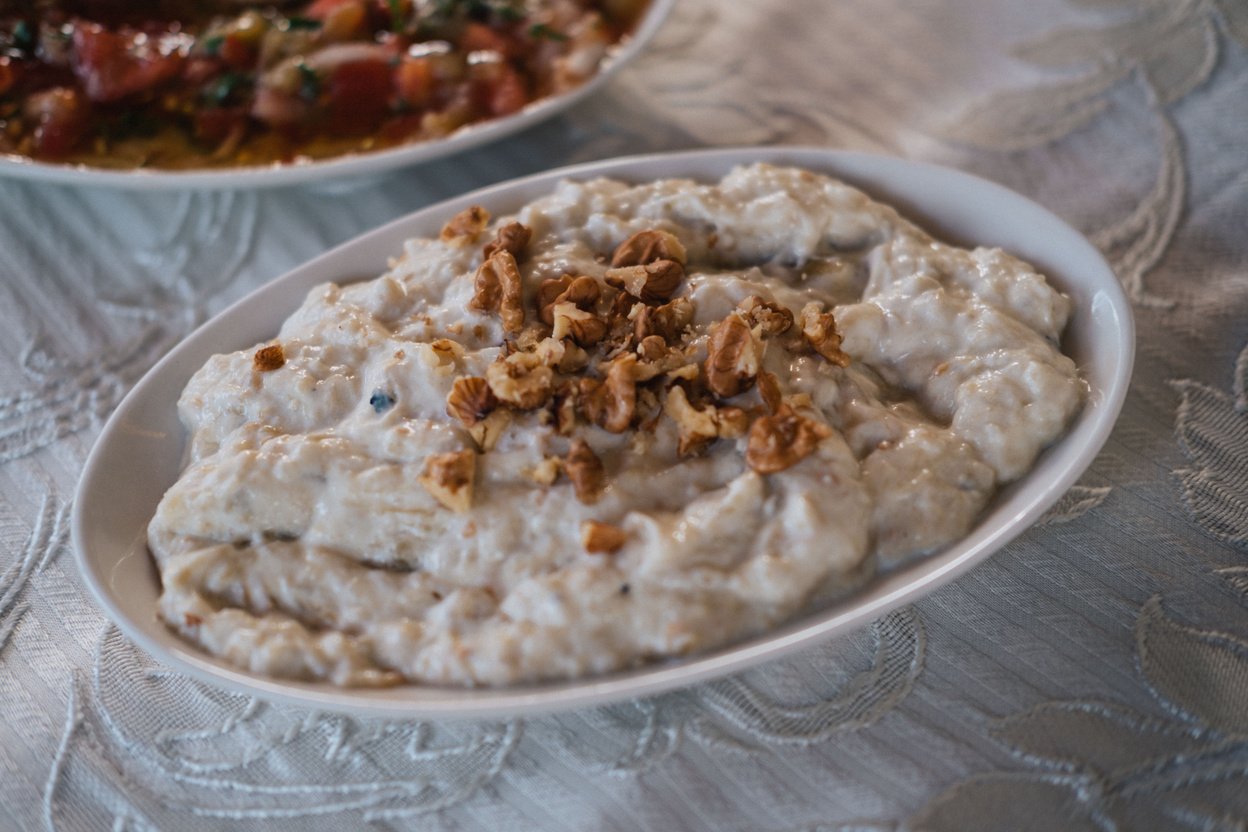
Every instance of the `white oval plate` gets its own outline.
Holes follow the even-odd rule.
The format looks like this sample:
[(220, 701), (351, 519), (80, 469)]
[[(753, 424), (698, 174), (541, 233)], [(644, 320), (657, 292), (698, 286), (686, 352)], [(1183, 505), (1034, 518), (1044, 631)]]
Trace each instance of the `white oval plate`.
[(466, 126), (441, 139), (420, 141), (378, 151), (351, 153), (326, 159), (289, 163), (178, 171), (152, 169), (114, 170), (89, 166), (46, 163), (0, 153), (0, 176), (82, 185), (102, 185), (137, 190), (258, 188), (290, 185), (350, 176), (365, 176), (447, 156), (508, 136), (557, 114), (599, 90), (620, 69), (639, 55), (657, 33), (676, 0), (653, 0), (631, 37), (616, 46), (594, 77), (566, 93), (537, 100), (512, 115)]
[[(191, 334), (140, 381), (109, 419), (88, 459), (75, 499), (72, 530), (79, 566), (100, 603), (128, 636), (158, 659), (208, 682), (269, 699), (321, 709), (408, 716), (478, 717), (564, 709), (646, 695), (741, 670), (854, 628), (933, 591), (982, 561), (1029, 526), (1073, 484), (1106, 441), (1125, 397), (1133, 361), (1134, 337), (1130, 305), (1114, 275), (1094, 246), (1050, 212), (1006, 188), (958, 171), (894, 158), (809, 148), (758, 148), (699, 151), (627, 158), (552, 171), (485, 189), (421, 210), (342, 245), (257, 290)], [(761, 636), (710, 653), (602, 677), (537, 686), (468, 690), (412, 685), (381, 689), (347, 689), (267, 678), (235, 668), (184, 643), (157, 620), (158, 575), (145, 546), (145, 528), (163, 492), (177, 479), (183, 457), (184, 433), (176, 414), (176, 400), (188, 379), (212, 354), (247, 348), (271, 337), (314, 285), (381, 274), (406, 237), (436, 235), (447, 217), (472, 204), (482, 204), (498, 217), (551, 190), (558, 179), (610, 176), (638, 182), (676, 176), (716, 181), (734, 165), (756, 161), (799, 166), (837, 176), (894, 205), (922, 225), (950, 242), (1000, 246), (1031, 262), (1074, 299), (1074, 312), (1062, 346), (1077, 362), (1091, 389), (1087, 404), (1065, 437), (1044, 453), (1031, 473), (1000, 493), (965, 540), (875, 580), (856, 593)]]

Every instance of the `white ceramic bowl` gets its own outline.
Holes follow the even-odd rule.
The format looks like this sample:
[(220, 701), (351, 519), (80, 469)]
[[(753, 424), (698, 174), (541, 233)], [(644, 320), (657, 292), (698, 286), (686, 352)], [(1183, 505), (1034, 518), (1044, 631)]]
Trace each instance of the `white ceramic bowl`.
[[(336, 248), (254, 292), (190, 335), (138, 383), (106, 424), (86, 464), (75, 501), (72, 529), (79, 566), (99, 601), (124, 632), (156, 658), (205, 681), (270, 699), (322, 709), (409, 716), (470, 717), (556, 710), (640, 696), (738, 671), (858, 626), (934, 590), (979, 563), (1029, 526), (1073, 484), (1107, 439), (1127, 391), (1134, 351), (1132, 310), (1112, 271), (1092, 245), (1050, 212), (1012, 191), (962, 172), (894, 158), (816, 149), (757, 148), (701, 151), (628, 158), (562, 169), (485, 189), (416, 212)], [(856, 593), (761, 636), (710, 653), (601, 677), (538, 686), (467, 690), (410, 685), (381, 689), (351, 689), (273, 679), (239, 670), (183, 642), (157, 621), (158, 575), (145, 547), (145, 528), (166, 488), (176, 480), (183, 457), (184, 433), (176, 414), (176, 401), (186, 381), (212, 354), (246, 348), (271, 337), (316, 283), (380, 274), (408, 236), (436, 235), (445, 219), (470, 204), (483, 204), (497, 217), (549, 191), (558, 179), (605, 175), (638, 181), (677, 176), (716, 180), (734, 165), (754, 161), (795, 165), (835, 175), (896, 206), (923, 226), (954, 243), (999, 245), (1031, 262), (1074, 299), (1075, 311), (1062, 346), (1074, 357), (1092, 390), (1086, 406), (1064, 438), (1044, 453), (1031, 473), (999, 494), (965, 540), (875, 580)]]
[(447, 156), (508, 136), (561, 112), (600, 89), (620, 69), (639, 55), (655, 36), (674, 5), (676, 0), (654, 0), (631, 37), (617, 46), (592, 79), (565, 93), (541, 99), (508, 116), (463, 127), (444, 138), (406, 144), (378, 151), (354, 153), (315, 161), (181, 171), (152, 169), (116, 170), (80, 165), (47, 163), (0, 154), (0, 176), (82, 185), (103, 185), (137, 190), (254, 188), (290, 185), (350, 176), (366, 176)]

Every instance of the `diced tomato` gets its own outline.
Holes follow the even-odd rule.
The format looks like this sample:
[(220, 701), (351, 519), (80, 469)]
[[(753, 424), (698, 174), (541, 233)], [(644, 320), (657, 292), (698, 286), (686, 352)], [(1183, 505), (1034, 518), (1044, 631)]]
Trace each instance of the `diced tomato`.
[(316, 0), (304, 9), (302, 16), (323, 21), (334, 11), (342, 6), (350, 4), (357, 4), (360, 0)]
[(403, 60), (395, 71), (394, 81), (398, 98), (410, 107), (423, 107), (432, 102), (438, 86), (433, 64), (428, 58), (421, 57), (417, 58), (408, 57)]
[(0, 56), (0, 95), (4, 95), (16, 84), (17, 78), (17, 74), (11, 60), (8, 56)]
[(327, 112), (329, 119), (328, 128), (335, 132), (351, 134), (375, 129), (388, 112), (393, 86), (391, 68), (387, 62), (372, 60), (347, 61), (336, 67), (330, 75), (327, 84)]
[(240, 107), (214, 107), (197, 111), (194, 117), (194, 135), (198, 140), (211, 144), (217, 144), (223, 141), (233, 133), (244, 128), (247, 121), (247, 109)]
[(36, 155), (47, 157), (62, 157), (73, 151), (83, 140), (89, 131), (91, 116), (90, 104), (79, 91), (68, 87), (57, 87), (31, 95), (25, 102), (24, 115), (36, 123), (33, 135)]
[(465, 27), (460, 39), (459, 45), (465, 52), (480, 51), (491, 51), (496, 52), (506, 57), (513, 57), (518, 53), (519, 45), (515, 40), (500, 32), (484, 24), (476, 22), (469, 22)]
[(224, 64), (217, 58), (196, 56), (188, 59), (184, 65), (182, 76), (185, 81), (194, 86), (199, 86), (221, 73)]
[(504, 116), (518, 111), (528, 103), (529, 97), (523, 80), (519, 73), (511, 67), (504, 65), (497, 79), (493, 81), (488, 91), (487, 106), (492, 116)]
[(233, 70), (250, 70), (255, 66), (259, 52), (258, 47), (254, 40), (242, 37), (235, 33), (231, 33), (222, 39), (218, 54), (221, 60)]
[(158, 52), (152, 39), (135, 33), (111, 32), (96, 24), (81, 24), (74, 29), (72, 68), (91, 100), (101, 102), (117, 101), (131, 95), (149, 91), (176, 77), (179, 73), (184, 59), (177, 53), (163, 55)]

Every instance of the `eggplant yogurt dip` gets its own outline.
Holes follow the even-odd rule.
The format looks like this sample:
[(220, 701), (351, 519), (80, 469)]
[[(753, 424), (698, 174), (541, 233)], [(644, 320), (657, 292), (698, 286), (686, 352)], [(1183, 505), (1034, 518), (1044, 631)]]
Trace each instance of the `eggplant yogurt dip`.
[(366, 283), (318, 286), (267, 345), (213, 358), (190, 380), (178, 407), (189, 434), (189, 462), (149, 523), (149, 545), (163, 579), (158, 613), (168, 626), (207, 652), (254, 672), (353, 687), (415, 683), (492, 686), (581, 677), (705, 650), (758, 633), (904, 559), (963, 537), (998, 488), (1028, 472), (1040, 450), (1059, 437), (1083, 403), (1086, 386), (1058, 343), (1072, 304), (1029, 265), (998, 249), (960, 249), (935, 240), (887, 206), (823, 174), (759, 164), (735, 169), (716, 185), (678, 179), (636, 185), (604, 179), (562, 183), (550, 194), (497, 221), (477, 207), (450, 218), (438, 239), (410, 239), (387, 273)]

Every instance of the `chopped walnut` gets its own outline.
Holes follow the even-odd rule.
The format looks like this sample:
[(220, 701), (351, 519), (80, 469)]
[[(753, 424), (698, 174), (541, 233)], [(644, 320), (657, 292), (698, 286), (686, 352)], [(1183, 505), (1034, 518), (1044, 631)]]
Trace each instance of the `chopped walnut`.
[(670, 352), (666, 341), (661, 336), (655, 335), (648, 335), (640, 340), (636, 348), (636, 352), (641, 359), (648, 362), (655, 362), (667, 355)]
[(604, 276), (607, 282), (620, 288), (647, 303), (656, 304), (670, 298), (683, 280), (685, 275), (683, 266), (679, 262), (664, 259), (641, 265), (628, 266), (609, 269)]
[(474, 277), (474, 295), (468, 305), (470, 309), (485, 312), (499, 312), (505, 332), (518, 333), (523, 329), (524, 311), (522, 300), (522, 281), (514, 256), (508, 251), (500, 250), (480, 265)]
[(553, 306), (557, 299), (566, 291), (573, 281), (573, 275), (565, 274), (557, 278), (548, 278), (542, 281), (538, 288), (536, 296), (536, 303), (540, 320), (548, 326), (553, 325)]
[(470, 427), (478, 423), (497, 407), (498, 402), (484, 377), (466, 376), (455, 379), (447, 401), (447, 413)]
[(442, 338), (430, 342), (430, 346), (440, 363), (453, 363), (465, 355), (465, 349), (462, 344), (450, 339)]
[(783, 395), (775, 375), (769, 372), (763, 371), (758, 374), (757, 384), (760, 397), (769, 411), (774, 414), (780, 409), (783, 403)]
[(752, 385), (760, 367), (762, 348), (748, 324), (740, 314), (733, 312), (715, 326), (708, 341), (708, 355), (704, 365), (708, 387), (719, 397), (728, 398), (741, 393)]
[(482, 420), (468, 427), (468, 431), (474, 442), (483, 453), (493, 450), (512, 418), (510, 410), (498, 409), (492, 412)]
[(568, 454), (563, 461), (563, 468), (572, 483), (578, 500), (586, 504), (593, 504), (599, 500), (605, 487), (605, 473), (601, 460), (583, 439), (577, 438), (572, 441)]
[(489, 212), (483, 207), (474, 205), (467, 208), (454, 216), (441, 228), (440, 239), (445, 242), (453, 242), (457, 244), (464, 244), (475, 241), (488, 225), (490, 218)]
[(550, 486), (558, 479), (563, 467), (563, 461), (557, 457), (545, 457), (541, 463), (525, 472), (528, 477), (540, 485)]
[(557, 367), (563, 360), (569, 343), (552, 337), (547, 337), (534, 344), (530, 351), (534, 353), (546, 366)]
[(612, 433), (622, 433), (628, 429), (634, 415), (636, 403), (636, 357), (628, 352), (611, 361), (604, 381), (600, 383), (593, 379), (581, 379), (581, 408), (589, 420)]
[(735, 439), (745, 435), (750, 427), (751, 417), (746, 411), (735, 407), (721, 407), (716, 409), (716, 420), (719, 437), (726, 439)]
[(540, 284), (537, 295), (537, 305), (540, 319), (548, 325), (554, 326), (554, 305), (561, 303), (572, 303), (579, 309), (590, 312), (594, 311), (601, 296), (602, 289), (597, 280), (588, 276), (576, 276), (565, 274), (557, 278), (548, 278)]
[(694, 381), (700, 377), (701, 373), (701, 367), (697, 364), (684, 364), (667, 372), (668, 377), (674, 380), (681, 380)]
[(571, 374), (584, 369), (588, 364), (590, 355), (576, 343), (569, 341), (564, 341), (565, 348), (563, 355), (556, 368), (562, 373)]
[(745, 461), (755, 471), (763, 475), (782, 471), (796, 464), (815, 451), (820, 441), (832, 434), (832, 430), (826, 425), (801, 416), (787, 407), (782, 407), (778, 413), (761, 417), (754, 422), (749, 431)]
[(637, 304), (630, 310), (629, 315), (633, 322), (633, 331), (635, 337), (639, 343), (654, 334), (669, 342), (677, 338), (693, 319), (693, 304), (687, 297), (679, 297), (661, 306), (649, 306)]
[(421, 354), (426, 363), (432, 367), (438, 375), (446, 376), (455, 372), (458, 361), (465, 355), (465, 348), (457, 342), (450, 339), (441, 338), (429, 343), (430, 350)]
[(553, 373), (551, 368), (543, 364), (540, 357), (532, 353), (517, 352), (495, 361), (486, 368), (486, 379), (490, 389), (498, 399), (522, 410), (529, 410), (539, 407), (549, 399), (552, 391)]
[(848, 367), (851, 361), (850, 356), (841, 350), (842, 337), (837, 330), (834, 315), (830, 312), (821, 312), (821, 305), (814, 301), (805, 305), (801, 311), (801, 327), (804, 338), (818, 353), (830, 362), (842, 367)]
[(744, 410), (734, 407), (710, 407), (698, 408), (690, 402), (683, 387), (676, 385), (669, 390), (664, 402), (663, 412), (677, 424), (679, 431), (677, 452), (681, 457), (698, 454), (717, 438), (734, 439), (744, 435), (749, 427), (750, 417)]
[(744, 299), (737, 307), (751, 327), (761, 326), (763, 334), (770, 336), (783, 334), (791, 328), (794, 322), (793, 314), (789, 309), (776, 303), (767, 301), (756, 295), (752, 295)]
[(611, 261), (612, 267), (643, 265), (659, 260), (669, 260), (684, 265), (687, 261), (687, 253), (685, 247), (677, 237), (669, 232), (657, 229), (637, 232), (624, 241), (615, 249)]
[(581, 530), (581, 542), (587, 552), (599, 554), (612, 554), (624, 546), (628, 538), (627, 532), (617, 526), (597, 521), (590, 520), (582, 523)]
[(532, 229), (518, 222), (512, 222), (497, 229), (495, 238), (483, 247), (483, 258), (488, 259), (498, 251), (503, 250), (507, 251), (519, 260), (522, 256), (532, 236)]
[(258, 348), (253, 357), (253, 367), (260, 372), (269, 372), (280, 368), (285, 365), (286, 360), (282, 344), (273, 344)]
[(553, 328), (552, 337), (556, 339), (570, 338), (580, 346), (591, 346), (599, 342), (606, 336), (608, 328), (607, 323), (592, 313), (579, 308), (575, 303), (563, 301), (555, 303), (552, 309), (553, 317)]
[(459, 451), (432, 455), (427, 459), (423, 474), (418, 478), (418, 482), (442, 505), (450, 510), (462, 513), (470, 508), (472, 498), (476, 455), (472, 450)]
[(577, 418), (576, 413), (577, 401), (576, 388), (570, 383), (565, 383), (563, 387), (556, 393), (554, 405), (554, 420), (557, 433), (564, 436), (570, 435), (576, 424)]
[[(685, 351), (668, 348), (664, 344), (664, 352), (660, 353), (653, 359), (638, 361), (633, 374), (636, 381), (643, 383), (665, 373), (672, 373), (687, 374), (688, 370), (683, 368), (690, 366)], [(651, 343), (662, 340), (656, 336), (651, 336), (646, 340), (655, 339)], [(695, 369), (696, 378), (696, 365), (692, 365)]]
[(713, 408), (697, 409), (689, 402), (685, 390), (677, 385), (670, 389), (665, 398), (663, 410), (676, 424), (679, 430), (679, 435), (677, 452), (682, 457), (693, 455), (700, 452), (719, 436)]

